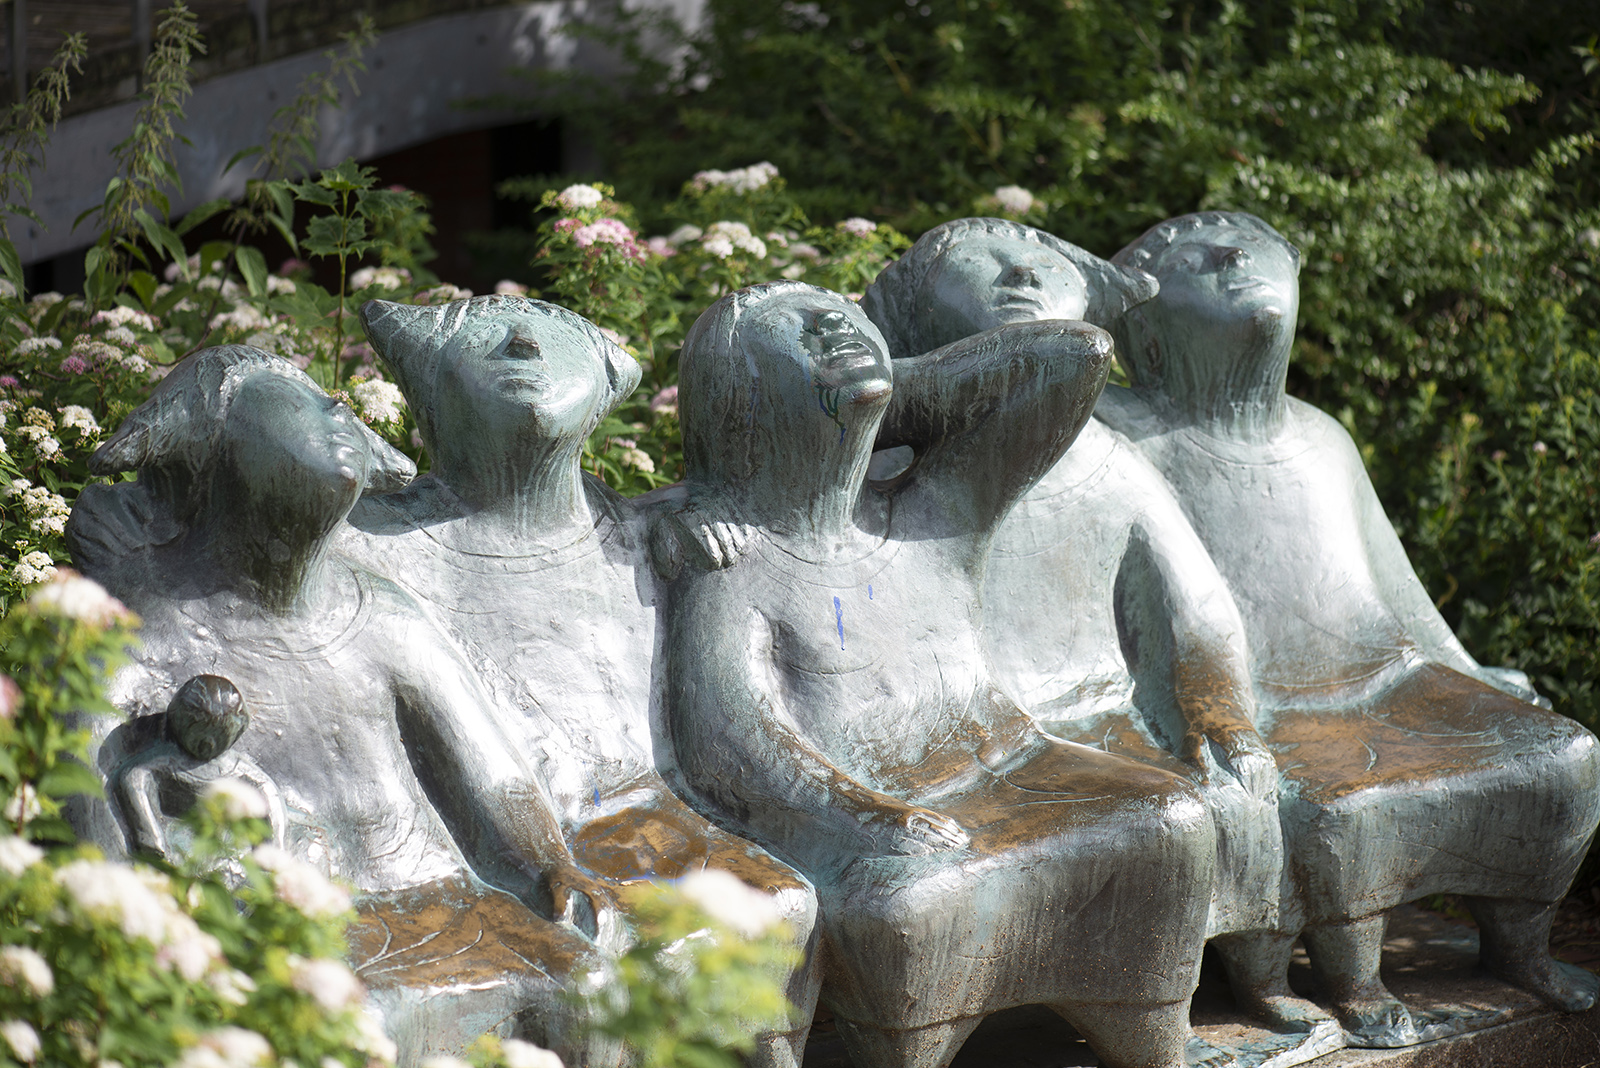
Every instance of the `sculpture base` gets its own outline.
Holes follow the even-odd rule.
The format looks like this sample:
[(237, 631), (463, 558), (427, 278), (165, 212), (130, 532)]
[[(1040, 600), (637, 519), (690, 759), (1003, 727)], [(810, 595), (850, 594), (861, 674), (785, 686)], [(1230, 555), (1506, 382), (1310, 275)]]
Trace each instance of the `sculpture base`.
[[(1525, 1063), (1534, 1055), (1542, 1068), (1586, 1068), (1600, 1060), (1600, 1007), (1576, 1015), (1554, 1012), (1533, 996), (1494, 980), (1476, 969), (1478, 941), (1475, 930), (1409, 905), (1392, 912), (1385, 949), (1383, 976), (1390, 989), (1415, 1010), (1500, 1010), (1501, 1022), (1481, 1030), (1408, 1048), (1389, 1050), (1345, 1049), (1319, 1055), (1312, 1049), (1277, 1052), (1272, 1045), (1278, 1037), (1251, 1024), (1236, 1012), (1221, 969), (1208, 959), (1194, 1002), (1192, 1017), (1197, 1034), (1215, 1044), (1241, 1050), (1244, 1068), (1286, 1068), (1291, 1064), (1309, 1064), (1311, 1068), (1460, 1068)], [(1061, 1019), (1042, 1007), (1025, 1007), (994, 1015), (981, 1025), (954, 1060), (951, 1068), (1092, 1068), (1100, 1063), (1084, 1041)], [(803, 1068), (850, 1068), (842, 1043), (825, 1017), (814, 1026)], [(1312, 994), (1310, 968), (1303, 951), (1297, 949), (1290, 980), (1297, 993)]]

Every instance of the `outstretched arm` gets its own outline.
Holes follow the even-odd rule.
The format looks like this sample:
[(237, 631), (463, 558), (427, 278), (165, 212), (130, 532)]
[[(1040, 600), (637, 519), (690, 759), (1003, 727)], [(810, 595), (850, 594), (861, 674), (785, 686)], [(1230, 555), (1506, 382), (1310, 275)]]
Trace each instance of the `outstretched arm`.
[(817, 857), (844, 857), (867, 853), (911, 855), (964, 846), (968, 837), (952, 819), (867, 787), (836, 767), (796, 724), (786, 709), (771, 625), (737, 585), (740, 567), (721, 572), (686, 571), (673, 588), (668, 627), (668, 722), (678, 760), (691, 786), (717, 809), (764, 842), (779, 846), (779, 852)]
[[(1258, 733), (1254, 721), (1256, 705), (1243, 621), (1223, 578), (1157, 471), (1129, 448), (1125, 462), (1142, 469), (1144, 477), (1121, 480), (1129, 493), (1146, 483), (1143, 516), (1124, 557), (1118, 587), (1125, 630), (1124, 641), (1133, 671), (1171, 687), (1172, 704), (1181, 718), (1181, 758), (1199, 771), (1203, 780), (1219, 769), (1211, 746), (1216, 745), (1228, 768), (1254, 798), (1275, 798), (1278, 782), (1275, 760)], [(1132, 587), (1144, 586), (1143, 596), (1134, 595)]]
[(919, 454), (911, 485), (930, 495), (952, 524), (951, 534), (977, 534), (994, 529), (1019, 497), (1057, 462), (1090, 416), (1109, 369), (1113, 343), (1105, 331), (1083, 322), (1055, 320), (1004, 325), (920, 356), (894, 360), (894, 397), (877, 439), (877, 448), (910, 445)]
[[(557, 920), (575, 923), (592, 937), (614, 904), (609, 888), (577, 867), (567, 846), (547, 788), (536, 772), (521, 756), (492, 713), (492, 701), (458, 649), (421, 615), (404, 623), (406, 633), (394, 643), (396, 703), (402, 737), (431, 799), (473, 865), (492, 881), (509, 876), (524, 884), (520, 893), (535, 908)], [(424, 648), (431, 654), (417, 658), (407, 653)]]

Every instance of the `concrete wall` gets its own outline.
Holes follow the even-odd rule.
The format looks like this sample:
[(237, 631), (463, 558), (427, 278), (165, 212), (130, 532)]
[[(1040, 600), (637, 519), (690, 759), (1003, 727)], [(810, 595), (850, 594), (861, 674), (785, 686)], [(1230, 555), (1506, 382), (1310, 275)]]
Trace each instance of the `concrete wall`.
[[(364, 160), (461, 131), (486, 128), (515, 120), (516, 112), (461, 108), (461, 101), (500, 93), (526, 94), (528, 85), (515, 71), (576, 68), (601, 73), (615, 69), (615, 59), (590, 43), (561, 34), (562, 27), (589, 9), (588, 0), (541, 0), (486, 10), (432, 18), (383, 33), (365, 58), (369, 71), (358, 80), (359, 96), (346, 91), (340, 107), (324, 109), (318, 153), (320, 165), (331, 165), (351, 155)], [(327, 67), (321, 52), (310, 52), (212, 78), (197, 84), (180, 130), (193, 144), (176, 146), (183, 192), (171, 191), (175, 217), (210, 198), (241, 196), (250, 163), (224, 173), (226, 163), (238, 149), (267, 141), (272, 112), (294, 98), (302, 77)], [(62, 122), (48, 144), (43, 172), (34, 174), (33, 208), (45, 221), (44, 227), (22, 219), (12, 220), (12, 236), (26, 265), (93, 243), (89, 224), (72, 233), (72, 222), (81, 212), (99, 204), (114, 169), (109, 150), (128, 135), (138, 103), (128, 102), (70, 118)], [(699, 18), (703, 0), (637, 0), (631, 5), (668, 9), (691, 24)]]

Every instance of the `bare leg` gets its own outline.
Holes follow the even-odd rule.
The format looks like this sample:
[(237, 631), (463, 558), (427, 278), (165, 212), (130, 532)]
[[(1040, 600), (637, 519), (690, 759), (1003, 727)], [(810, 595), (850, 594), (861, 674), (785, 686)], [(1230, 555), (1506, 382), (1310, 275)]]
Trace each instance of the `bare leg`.
[(1303, 932), (1318, 987), (1331, 1002), (1352, 1046), (1368, 1048), (1393, 1048), (1415, 1044), (1423, 1039), (1406, 1007), (1385, 988), (1379, 972), (1387, 915), (1381, 914), (1344, 923), (1309, 926)]
[(1319, 1006), (1294, 994), (1286, 981), (1295, 936), (1284, 932), (1260, 931), (1221, 936), (1211, 940), (1222, 958), (1236, 1002), (1241, 1009), (1265, 1021), (1276, 1031), (1308, 1033), (1322, 1025), (1334, 1023), (1334, 1017)]
[(1466, 903), (1480, 927), (1480, 961), (1484, 968), (1497, 978), (1535, 994), (1553, 1006), (1568, 1012), (1584, 1011), (1595, 1004), (1600, 978), (1584, 969), (1555, 960), (1549, 952), (1549, 938), (1556, 905), (1525, 901), (1469, 897)]
[(1049, 1006), (1082, 1034), (1106, 1068), (1231, 1068), (1238, 1063), (1233, 1053), (1210, 1045), (1192, 1034), (1189, 1023), (1189, 1000), (1150, 1006), (1111, 1004), (1058, 1003)]
[(858, 1068), (946, 1068), (981, 1020), (980, 1015), (907, 1030), (887, 1030), (837, 1017), (835, 1023), (853, 1064)]

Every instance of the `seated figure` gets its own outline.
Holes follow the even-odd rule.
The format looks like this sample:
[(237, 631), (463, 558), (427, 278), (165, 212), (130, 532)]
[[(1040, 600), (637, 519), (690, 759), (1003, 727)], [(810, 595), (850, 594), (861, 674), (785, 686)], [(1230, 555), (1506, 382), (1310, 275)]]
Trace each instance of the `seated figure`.
[[(643, 513), (580, 468), (585, 440), (600, 420), (638, 385), (638, 364), (584, 319), (555, 305), (514, 296), (489, 296), (429, 308), (372, 301), (361, 310), (369, 338), (406, 396), (433, 461), (432, 471), (397, 493), (366, 499), (353, 515), (344, 543), (350, 552), (409, 585), (468, 651), (493, 696), (499, 729), (550, 785), (558, 821), (580, 863), (610, 882), (676, 877), (706, 865), (726, 870), (777, 898), (801, 948), (809, 946), (816, 912), (814, 891), (801, 876), (760, 849), (708, 822), (670, 791), (659, 768), (653, 716), (657, 702), (657, 580), (646, 556)], [(814, 1010), (817, 979), (808, 961), (786, 978), (794, 1012), (787, 1030), (758, 1039), (758, 1065), (798, 1065)]]
[(1160, 280), (1159, 297), (1129, 311), (1117, 325), (1118, 351), (1134, 385), (1103, 397), (1096, 414), (1129, 437), (1164, 474), (1233, 593), (1246, 626), (1262, 734), (1278, 758), (1286, 850), (1297, 879), (1297, 921), (1280, 942), (1281, 967), (1287, 967), (1289, 939), (1300, 922), (1318, 981), (1357, 1045), (1402, 1045), (1433, 1032), (1385, 990), (1378, 973), (1387, 908), (1436, 892), (1463, 893), (1481, 928), (1481, 961), (1491, 973), (1570, 1011), (1595, 1001), (1596, 976), (1550, 958), (1550, 922), (1600, 819), (1600, 770), (1591, 733), (1533, 703), (1534, 694), (1510, 672), (1483, 669), (1467, 654), (1434, 608), (1384, 513), (1349, 434), (1332, 418), (1284, 392), (1298, 306), (1298, 252), (1264, 222), (1249, 214), (1202, 213), (1160, 223), (1117, 255), (1116, 262), (1150, 271)]
[[(874, 441), (896, 385), (882, 336), (856, 305), (837, 294), (791, 281), (761, 285), (726, 296), (698, 319), (682, 349), (680, 373), (688, 500), (660, 522), (679, 541), (681, 568), (668, 593), (668, 717), (678, 757), (699, 804), (803, 870), (819, 888), (826, 979), (823, 994), (856, 1065), (944, 1066), (985, 1014), (1016, 1005), (1045, 1003), (1073, 1023), (1108, 1066), (1169, 1066), (1228, 1058), (1191, 1038), (1188, 1023), (1213, 875), (1214, 832), (1194, 788), (1170, 771), (1046, 736), (993, 680), (982, 644), (981, 586), (990, 540), (1012, 505), (1056, 460), (1086, 422), (1111, 360), (1108, 335), (1083, 322), (1012, 324), (918, 358), (937, 366), (941, 388), (918, 395), (928, 439), (915, 469), (887, 488), (867, 482)], [(745, 531), (742, 551), (731, 555), (706, 533), (715, 527)]]
[[(1264, 962), (1247, 933), (1275, 929), (1283, 864), (1275, 763), (1254, 727), (1255, 701), (1241, 620), (1225, 585), (1160, 474), (1121, 434), (1091, 419), (1069, 449), (1012, 510), (995, 537), (984, 586), (984, 638), (997, 679), (1050, 734), (1156, 764), (1194, 780), (1217, 827), (1217, 871), (1207, 931), (1223, 954), (1240, 1004), (1285, 1030), (1314, 1032), (1306, 1057), (1338, 1046), (1340, 1030), (1328, 1014), (1288, 991), (1284, 972), (1260, 973)], [(1127, 309), (1154, 297), (1157, 285), (1141, 271), (1118, 267), (1038, 229), (999, 219), (962, 219), (936, 227), (881, 273), (866, 292), (862, 307), (883, 332), (895, 361), (895, 397), (878, 438), (879, 447), (925, 449), (928, 428), (912, 421), (923, 393), (941, 384), (914, 380), (915, 356), (1006, 323), (1077, 318), (1108, 327)]]
[[(139, 780), (149, 775), (175, 783), (207, 773), (137, 737), (141, 720), (166, 708), (166, 729), (193, 760), (234, 757), (271, 782), (283, 805), (286, 849), (358, 890), (358, 922), (351, 932), (352, 962), (371, 988), (385, 1026), (407, 1057), (458, 1051), (486, 1027), (508, 1030), (526, 1015), (541, 1029), (531, 1033), (579, 1064), (616, 1058), (577, 1044), (561, 986), (577, 964), (594, 956), (593, 934), (615, 925), (608, 891), (572, 861), (543, 783), (504, 736), (466, 659), (405, 591), (330, 551), (330, 538), (366, 486), (390, 486), (415, 469), (291, 364), (259, 350), (230, 346), (201, 351), (177, 366), (91, 459), (98, 474), (138, 470), (139, 481), (86, 488), (72, 516), (69, 537), (80, 566), (137, 609), (144, 621), (136, 660), (113, 679), (110, 699), (137, 718), (111, 734), (97, 756), (129, 818), (127, 847), (161, 849)], [(196, 694), (195, 675), (215, 677)], [(244, 707), (229, 711), (230, 688)]]

